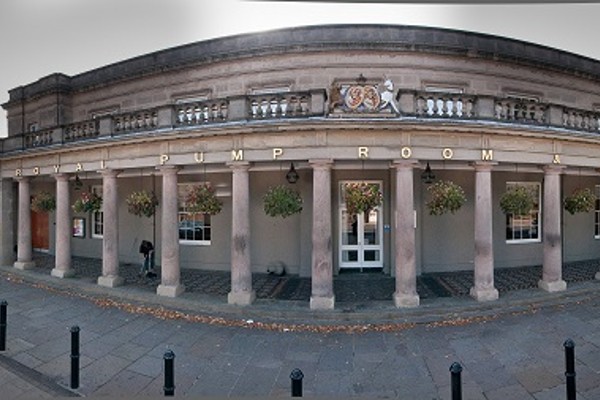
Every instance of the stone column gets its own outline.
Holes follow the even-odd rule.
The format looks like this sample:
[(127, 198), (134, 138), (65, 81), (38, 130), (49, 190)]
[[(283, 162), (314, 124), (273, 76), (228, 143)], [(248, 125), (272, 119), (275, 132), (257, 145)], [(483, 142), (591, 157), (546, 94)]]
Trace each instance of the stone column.
[(15, 268), (23, 270), (34, 268), (35, 264), (32, 260), (32, 237), (31, 224), (30, 193), (30, 177), (17, 177), (18, 185), (18, 223), (17, 246), (17, 260), (14, 264)]
[(490, 301), (498, 299), (499, 295), (498, 291), (494, 286), (493, 224), (492, 201), (492, 191), (491, 172), (494, 164), (487, 162), (474, 162), (475, 174), (475, 204), (474, 227), (475, 252), (474, 257), (474, 285), (470, 290), (471, 296), (478, 301)]
[(418, 165), (417, 161), (405, 160), (393, 161), (393, 166), (396, 170), (395, 189), (396, 195), (394, 207), (395, 211), (395, 268), (396, 290), (394, 294), (394, 303), (397, 308), (417, 307), (420, 303), (420, 299), (416, 289), (416, 260), (414, 212), (414, 192), (413, 171)]
[(98, 285), (109, 287), (115, 287), (120, 285), (124, 282), (123, 278), (119, 276), (119, 267), (118, 246), (119, 242), (118, 231), (118, 201), (117, 180), (118, 170), (105, 169), (100, 172), (103, 178), (102, 210), (104, 218), (103, 231), (102, 275), (98, 279)]
[(161, 206), (162, 210), (161, 229), (161, 283), (157, 289), (157, 294), (161, 296), (172, 297), (176, 297), (185, 291), (185, 287), (181, 284), (180, 277), (179, 239), (178, 232), (178, 189), (177, 185), (178, 179), (177, 175), (179, 168), (172, 166), (166, 166), (158, 168), (162, 175), (162, 202)]
[(312, 289), (309, 308), (317, 310), (333, 309), (335, 301), (333, 289), (333, 268), (332, 245), (332, 229), (331, 180), (331, 169), (333, 164), (332, 160), (309, 160), (313, 170), (313, 206), (312, 229), (312, 262), (311, 279)]
[(51, 271), (51, 275), (56, 277), (63, 278), (73, 276), (74, 272), (71, 268), (71, 233), (70, 207), (71, 209), (69, 194), (69, 178), (68, 174), (61, 173), (55, 175), (56, 183), (56, 214), (55, 237), (56, 242), (55, 249), (55, 268)]
[(247, 162), (237, 162), (231, 164), (232, 174), (232, 208), (231, 241), (231, 290), (228, 295), (228, 303), (239, 305), (250, 305), (255, 299), (255, 292), (252, 287), (251, 257), (250, 246), (250, 201), (249, 170), (250, 164)]
[(566, 283), (562, 278), (562, 248), (561, 225), (561, 175), (563, 167), (559, 165), (549, 165), (544, 168), (543, 201), (543, 274), (542, 278), (538, 283), (539, 287), (549, 292), (553, 292), (566, 290)]

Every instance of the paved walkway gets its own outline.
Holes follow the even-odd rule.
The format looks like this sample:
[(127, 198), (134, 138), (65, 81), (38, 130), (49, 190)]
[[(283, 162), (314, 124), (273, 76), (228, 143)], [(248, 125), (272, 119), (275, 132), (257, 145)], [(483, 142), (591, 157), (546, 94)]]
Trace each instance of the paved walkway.
[(0, 267), (0, 294), (9, 304), (8, 350), (0, 354), (0, 379), (10, 383), (15, 396), (39, 397), (45, 393), (55, 396), (56, 385), (66, 388), (69, 381), (69, 326), (81, 326), (81, 387), (74, 393), (89, 396), (161, 396), (163, 383), (163, 355), (168, 348), (175, 352), (176, 394), (196, 396), (288, 396), (290, 392), (290, 373), (295, 367), (304, 371), (304, 396), (350, 396), (444, 400), (450, 398), (449, 366), (456, 360), (463, 365), (463, 399), (565, 399), (563, 342), (567, 337), (575, 340), (578, 400), (600, 399), (600, 281), (572, 282), (566, 292), (550, 294), (537, 289), (506, 291), (497, 302), (478, 303), (465, 296), (424, 299), (422, 307), (397, 311), (389, 301), (346, 302), (340, 309), (326, 312), (311, 312), (305, 301), (260, 299), (252, 307), (233, 307), (214, 296), (192, 291), (177, 299), (160, 298), (143, 286), (130, 285), (113, 289), (99, 287), (87, 279), (55, 279), (39, 271), (16, 271), (9, 267)]

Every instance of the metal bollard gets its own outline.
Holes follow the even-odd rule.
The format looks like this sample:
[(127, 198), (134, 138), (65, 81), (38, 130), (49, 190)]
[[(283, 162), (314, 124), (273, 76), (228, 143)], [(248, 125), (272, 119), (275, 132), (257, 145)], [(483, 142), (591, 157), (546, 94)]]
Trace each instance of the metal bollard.
[(165, 368), (164, 377), (164, 396), (174, 396), (175, 389), (174, 380), (174, 362), (175, 354), (170, 350), (164, 354), (164, 370)]
[(576, 400), (576, 384), (575, 379), (576, 375), (575, 370), (575, 359), (574, 352), (575, 344), (572, 339), (567, 339), (563, 345), (565, 349), (565, 357), (566, 369), (565, 373), (566, 381), (566, 388), (567, 400)]
[(302, 397), (303, 395), (303, 389), (302, 385), (303, 385), (302, 381), (304, 376), (301, 370), (297, 368), (296, 368), (291, 372), (290, 376), (291, 380), (291, 397)]
[(451, 400), (462, 400), (461, 374), (463, 369), (459, 362), (455, 362), (450, 366), (451, 378)]
[(79, 386), (79, 361), (80, 355), (79, 351), (80, 343), (79, 332), (80, 334), (80, 329), (77, 325), (70, 328), (71, 336), (71, 376), (70, 387), (73, 389), (77, 389)]
[(6, 351), (6, 342), (7, 320), (7, 301), (4, 300), (0, 302), (0, 351)]

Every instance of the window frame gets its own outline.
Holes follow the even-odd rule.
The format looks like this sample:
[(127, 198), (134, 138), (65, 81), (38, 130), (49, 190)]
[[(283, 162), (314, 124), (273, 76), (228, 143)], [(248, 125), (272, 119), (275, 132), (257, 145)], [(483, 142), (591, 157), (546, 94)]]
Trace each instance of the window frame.
[[(537, 192), (538, 196), (537, 203), (537, 210), (530, 213), (530, 215), (537, 214), (537, 238), (514, 238), (514, 230), (513, 228), (514, 224), (509, 225), (510, 217), (514, 218), (511, 213), (506, 214), (505, 229), (505, 240), (506, 244), (519, 244), (542, 243), (542, 209), (543, 211), (542, 202), (542, 186), (541, 182), (535, 181), (507, 181), (505, 185), (507, 191), (511, 185), (520, 186), (533, 186), (537, 187)], [(508, 239), (506, 233), (509, 228), (513, 231), (513, 239)]]
[[(178, 218), (177, 217), (178, 231), (178, 240), (180, 245), (193, 246), (210, 246), (212, 243), (212, 218), (209, 214), (209, 225), (208, 226), (211, 232), (210, 239), (206, 240), (197, 240), (183, 239), (179, 238), (179, 230), (180, 216), (193, 214), (189, 212), (184, 209), (182, 212), (183, 199), (180, 198), (180, 194), (186, 189), (181, 188), (186, 188), (193, 185), (201, 184), (204, 182), (185, 182), (176, 184), (178, 188), (177, 197), (178, 208), (177, 212)], [(203, 219), (202, 222), (204, 222), (204, 219), (208, 214), (201, 214)]]

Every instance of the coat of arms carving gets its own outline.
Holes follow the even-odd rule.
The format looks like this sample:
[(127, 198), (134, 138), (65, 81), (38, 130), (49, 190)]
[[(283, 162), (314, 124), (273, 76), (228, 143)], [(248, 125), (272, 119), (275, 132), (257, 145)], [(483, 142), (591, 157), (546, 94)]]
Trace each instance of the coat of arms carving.
[(330, 90), (330, 115), (342, 116), (346, 114), (354, 115), (359, 114), (371, 116), (398, 116), (400, 113), (394, 91), (394, 86), (391, 79), (386, 79), (380, 84), (367, 83), (367, 80), (361, 74), (356, 83), (337, 83), (333, 84)]

